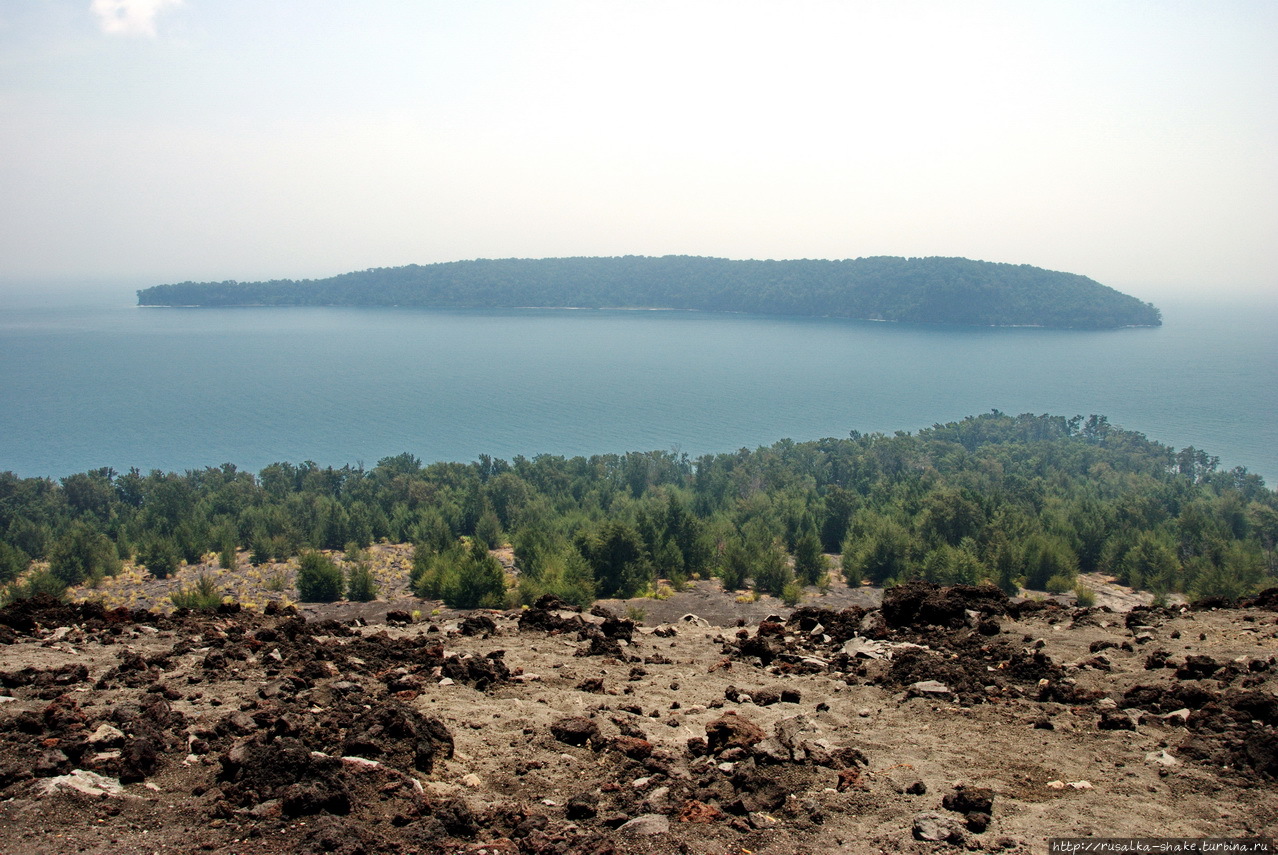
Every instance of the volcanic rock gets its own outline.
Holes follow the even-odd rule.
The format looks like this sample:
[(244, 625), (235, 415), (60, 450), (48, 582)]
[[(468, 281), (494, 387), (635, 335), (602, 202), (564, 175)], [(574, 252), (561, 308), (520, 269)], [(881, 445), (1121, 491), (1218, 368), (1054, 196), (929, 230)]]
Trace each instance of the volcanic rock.
[(583, 746), (592, 740), (597, 740), (600, 734), (598, 726), (594, 721), (584, 717), (576, 716), (559, 719), (550, 725), (551, 732), (555, 739), (570, 745)]

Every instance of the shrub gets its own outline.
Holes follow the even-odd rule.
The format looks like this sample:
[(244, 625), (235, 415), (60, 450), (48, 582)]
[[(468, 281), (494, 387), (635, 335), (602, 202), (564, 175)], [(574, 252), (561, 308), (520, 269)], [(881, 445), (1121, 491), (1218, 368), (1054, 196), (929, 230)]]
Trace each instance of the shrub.
[(300, 600), (307, 602), (332, 602), (341, 598), (343, 587), (343, 575), (341, 569), (331, 558), (315, 551), (308, 550), (301, 555), (296, 581), (296, 585)]
[(821, 543), (814, 528), (808, 528), (800, 536), (795, 544), (794, 557), (794, 573), (805, 584), (816, 584), (829, 565), (826, 557), (821, 551)]
[(781, 596), (786, 605), (793, 607), (798, 605), (802, 598), (803, 594), (803, 587), (796, 581), (791, 581), (784, 586)]
[(453, 608), (468, 609), (480, 607), (489, 608), (502, 608), (505, 601), (505, 574), (500, 562), (490, 554), (482, 541), (475, 537), (465, 555), (457, 566), (456, 583), (443, 591), (443, 598), (446, 604)]
[(30, 558), (20, 549), (0, 541), (0, 583), (6, 583), (15, 579), (26, 570), (30, 563)]
[(1069, 581), (1061, 591), (1067, 591), (1073, 588), (1073, 580), (1077, 573), (1078, 566), (1076, 556), (1068, 544), (1061, 538), (1048, 535), (1033, 535), (1026, 541), (1023, 552), (1023, 562), (1025, 566), (1026, 576), (1025, 587), (1037, 590), (1052, 590), (1046, 586), (1055, 577), (1063, 578)]
[(749, 556), (744, 546), (738, 538), (733, 538), (726, 546), (721, 559), (715, 571), (721, 581), (722, 586), (725, 591), (734, 591), (744, 588), (750, 570)]
[(853, 588), (859, 588), (863, 581), (862, 567), (859, 558), (859, 546), (850, 536), (845, 540), (841, 554), (840, 567), (841, 572), (848, 587)]
[(68, 586), (78, 584), (87, 580), (99, 580), (107, 575), (115, 575), (122, 566), (114, 544), (107, 536), (84, 523), (75, 523), (64, 536), (55, 542), (50, 550), (50, 570), (56, 578)]
[(165, 579), (177, 568), (180, 558), (176, 543), (171, 538), (163, 537), (155, 537), (143, 543), (138, 552), (137, 559), (140, 564), (144, 566), (151, 575), (157, 579)]
[(518, 604), (530, 605), (546, 593), (552, 594), (567, 602), (583, 608), (587, 607), (595, 600), (595, 585), (591, 570), (584, 558), (574, 549), (569, 547), (561, 551), (552, 552), (543, 556), (538, 563), (539, 571), (536, 575), (520, 574), (516, 597)]
[(347, 599), (354, 602), (366, 602), (374, 600), (377, 596), (378, 588), (367, 562), (362, 560), (354, 563), (350, 568), (347, 575)]
[(475, 528), (475, 536), (486, 544), (496, 547), (501, 546), (504, 540), (500, 522), (496, 514), (490, 510), (486, 510), (477, 521)]
[(201, 573), (194, 585), (178, 589), (169, 595), (169, 599), (176, 608), (195, 610), (209, 610), (217, 608), (222, 603), (223, 597), (222, 591), (218, 589), (214, 580), (205, 573)]
[(472, 538), (469, 546), (459, 543), (442, 553), (433, 554), (426, 545), (420, 545), (415, 549), (412, 576), (412, 586), (415, 594), (425, 599), (442, 599), (449, 607), (463, 609), (504, 607), (506, 598), (505, 573), (499, 561), (489, 553), (484, 543), (477, 538)]
[(410, 573), (410, 585), (415, 595), (423, 599), (441, 599), (444, 590), (454, 583), (455, 572), (454, 565), (462, 553), (461, 547), (456, 545), (441, 553), (435, 552), (429, 544), (421, 543), (414, 548), (412, 567)]
[(781, 596), (786, 586), (794, 581), (793, 572), (787, 562), (779, 540), (774, 542), (770, 548), (757, 555), (753, 573), (754, 585), (760, 592)]
[(1095, 591), (1081, 584), (1077, 584), (1074, 589), (1077, 605), (1080, 607), (1089, 608), (1094, 606), (1096, 602), (1096, 596)]
[(0, 590), (0, 605), (4, 605), (17, 600), (28, 599), (41, 594), (46, 594), (60, 600), (64, 598), (67, 586), (47, 569), (32, 573), (24, 580), (15, 582)]
[(1046, 582), (1045, 587), (1046, 591), (1053, 594), (1060, 594), (1071, 590), (1074, 586), (1074, 581), (1072, 577), (1061, 574), (1051, 576)]

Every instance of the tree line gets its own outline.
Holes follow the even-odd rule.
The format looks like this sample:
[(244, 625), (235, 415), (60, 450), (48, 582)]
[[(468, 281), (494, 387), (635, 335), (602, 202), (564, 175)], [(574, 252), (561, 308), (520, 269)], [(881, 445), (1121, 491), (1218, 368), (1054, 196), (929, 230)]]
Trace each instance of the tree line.
[[(411, 583), (416, 594), (465, 608), (531, 602), (546, 592), (583, 605), (600, 598), (651, 594), (663, 583), (677, 589), (692, 578), (718, 576), (726, 587), (793, 597), (802, 586), (823, 584), (834, 569), (851, 581), (887, 585), (912, 579), (1064, 592), (1074, 588), (1078, 572), (1105, 571), (1131, 587), (1198, 598), (1243, 596), (1274, 584), (1278, 576), (1278, 495), (1243, 467), (1222, 471), (1216, 459), (1193, 446), (1179, 451), (1108, 423), (1104, 416), (1007, 415), (996, 411), (914, 432), (859, 434), (692, 458), (668, 450), (567, 458), (553, 455), (425, 464), (409, 453), (383, 459), (371, 468), (275, 463), (254, 474), (228, 464), (183, 473), (95, 470), (55, 480), (0, 474), (0, 581), (8, 599), (100, 579), (133, 559), (159, 578), (212, 552), (232, 555), (244, 548), (258, 564), (303, 555), (307, 574), (340, 595), (321, 550), (354, 551), (378, 541), (414, 544)], [(488, 550), (500, 544), (513, 546), (519, 587), (507, 591), (505, 575)]]
[(1158, 326), (1162, 320), (1158, 308), (1082, 276), (1021, 265), (938, 257), (922, 258), (876, 257), (841, 260), (736, 260), (681, 256), (650, 257), (628, 256), (612, 258), (501, 259), (370, 269), (318, 280), (253, 282), (181, 283), (156, 286), (138, 291), (139, 305), (166, 306), (330, 306), (662, 308), (987, 326), (1030, 325), (1065, 328), (1110, 328), (1135, 325)]

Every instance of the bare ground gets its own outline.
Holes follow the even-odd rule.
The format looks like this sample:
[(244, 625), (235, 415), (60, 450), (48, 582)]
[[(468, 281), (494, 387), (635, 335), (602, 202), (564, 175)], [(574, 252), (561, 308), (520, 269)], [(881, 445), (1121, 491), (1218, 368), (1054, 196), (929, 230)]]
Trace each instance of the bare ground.
[[(1177, 837), (1278, 836), (1278, 614), (1275, 596), (1246, 608), (1113, 610), (1009, 601), (987, 589), (898, 588), (881, 605), (875, 592), (837, 588), (793, 614), (774, 600), (742, 603), (704, 582), (668, 600), (611, 604), (614, 618), (550, 608), (460, 616), (414, 600), (292, 609), (165, 615), (79, 606), (17, 604), (0, 613), (0, 851), (31, 853), (279, 852), (780, 853), (983, 851), (1044, 852), (1051, 836)], [(624, 620), (626, 605), (645, 607), (643, 626)]]

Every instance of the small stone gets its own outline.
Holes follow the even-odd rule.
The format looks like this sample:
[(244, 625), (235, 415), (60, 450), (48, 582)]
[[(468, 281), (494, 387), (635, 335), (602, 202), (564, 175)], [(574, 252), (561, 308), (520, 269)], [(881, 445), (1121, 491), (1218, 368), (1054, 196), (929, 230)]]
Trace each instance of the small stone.
[(1125, 711), (1117, 710), (1106, 710), (1102, 712), (1100, 720), (1097, 723), (1097, 727), (1102, 730), (1125, 730), (1136, 731), (1136, 725), (1133, 719)]
[(1181, 761), (1176, 758), (1164, 750), (1162, 751), (1152, 752), (1145, 755), (1146, 760), (1165, 767), (1171, 767), (1179, 765)]
[(106, 747), (117, 746), (121, 744), (125, 738), (125, 734), (116, 728), (103, 722), (87, 739), (88, 744), (95, 747)]
[(568, 819), (573, 820), (589, 819), (595, 817), (598, 811), (598, 797), (592, 793), (586, 792), (574, 795), (567, 802), (565, 808), (565, 814)]
[(910, 689), (913, 693), (922, 694), (951, 694), (950, 688), (945, 684), (935, 680), (926, 680), (917, 682), (911, 685)]
[(677, 818), (678, 822), (693, 823), (709, 823), (722, 820), (727, 817), (721, 810), (696, 800), (690, 800), (684, 804), (678, 813)]
[(838, 781), (835, 788), (839, 792), (845, 792), (850, 789), (863, 789), (864, 786), (861, 773), (854, 769), (844, 769), (838, 771)]

